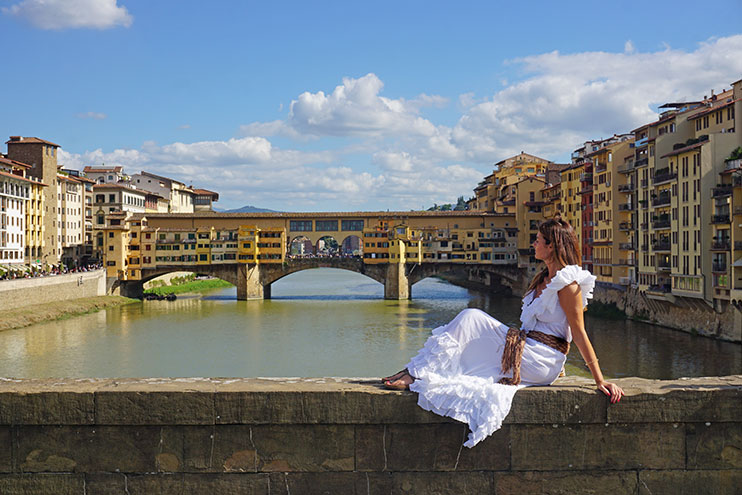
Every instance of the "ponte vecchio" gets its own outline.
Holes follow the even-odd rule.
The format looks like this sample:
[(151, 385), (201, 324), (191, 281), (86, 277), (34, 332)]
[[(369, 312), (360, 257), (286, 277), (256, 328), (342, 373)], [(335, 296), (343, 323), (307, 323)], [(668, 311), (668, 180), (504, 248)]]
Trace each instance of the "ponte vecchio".
[(270, 284), (291, 273), (315, 267), (332, 267), (359, 272), (385, 285), (386, 299), (410, 299), (412, 284), (429, 276), (457, 269), (476, 274), (479, 280), (509, 287), (516, 293), (522, 290), (530, 260), (532, 225), (516, 225), (516, 215), (465, 211), (270, 213), (228, 213), (208, 212), (180, 214), (122, 212), (108, 213), (105, 227), (97, 233), (96, 244), (104, 256), (110, 292), (133, 296), (141, 295), (144, 282), (172, 271), (188, 271), (220, 278), (236, 285), (238, 300), (270, 298)]

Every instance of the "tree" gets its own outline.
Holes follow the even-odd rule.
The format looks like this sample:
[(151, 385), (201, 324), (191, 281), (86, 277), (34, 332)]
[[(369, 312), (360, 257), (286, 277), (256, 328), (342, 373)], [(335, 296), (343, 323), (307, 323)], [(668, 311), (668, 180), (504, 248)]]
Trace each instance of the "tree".
[(459, 196), (457, 200), (457, 204), (454, 208), (455, 211), (461, 211), (466, 210), (467, 206), (467, 203), (463, 196)]

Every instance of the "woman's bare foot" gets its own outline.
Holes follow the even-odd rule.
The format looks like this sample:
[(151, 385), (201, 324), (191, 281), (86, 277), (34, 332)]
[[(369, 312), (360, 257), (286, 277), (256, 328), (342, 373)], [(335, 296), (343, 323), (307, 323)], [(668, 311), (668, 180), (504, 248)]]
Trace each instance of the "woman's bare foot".
[(381, 378), (381, 383), (385, 383), (389, 381), (395, 381), (401, 378), (403, 375), (408, 374), (408, 369), (406, 368), (398, 372), (393, 375), (387, 377)]
[(402, 375), (397, 379), (392, 381), (388, 380), (384, 382), (384, 386), (389, 389), (398, 390), (409, 390), (409, 385), (415, 381), (415, 378), (406, 371), (408, 370), (404, 370)]

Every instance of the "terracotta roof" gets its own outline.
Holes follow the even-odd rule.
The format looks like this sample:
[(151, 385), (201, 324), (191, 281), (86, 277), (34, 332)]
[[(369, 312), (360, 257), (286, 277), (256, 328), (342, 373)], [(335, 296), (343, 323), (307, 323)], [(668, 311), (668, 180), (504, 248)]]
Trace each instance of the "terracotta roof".
[(17, 166), (27, 168), (32, 168), (32, 166), (15, 160), (9, 159), (10, 158), (0, 156), (0, 163), (4, 163), (13, 166)]
[(58, 174), (57, 177), (57, 179), (65, 180), (69, 182), (78, 183), (79, 181), (72, 177), (60, 174)]
[(85, 182), (89, 183), (96, 184), (96, 181), (93, 180), (86, 177), (80, 176), (74, 176), (75, 179), (81, 182)]
[(21, 176), (0, 170), (0, 175), (27, 182), (44, 186), (48, 186), (47, 185), (40, 182), (35, 181)]
[(218, 197), (218, 193), (211, 191), (203, 189), (193, 189), (193, 193), (197, 195), (205, 196), (209, 195)]
[(83, 171), (87, 173), (117, 173), (123, 171), (123, 167), (119, 166), (107, 167), (97, 167), (85, 166)]
[(710, 142), (707, 140), (706, 140), (687, 146), (675, 150), (660, 157), (663, 158), (677, 155), (700, 147)]
[(727, 107), (733, 105), (736, 101), (740, 101), (740, 98), (735, 100), (731, 100), (720, 105), (713, 106), (704, 110), (693, 115), (688, 117), (688, 120), (694, 120), (699, 118), (710, 114), (716, 111)]
[(12, 136), (9, 140), (4, 143), (7, 144), (44, 144), (56, 147), (60, 147), (60, 145), (35, 137), (28, 137)]
[[(349, 212), (275, 212), (241, 213), (208, 212), (204, 211), (195, 213), (146, 213), (146, 218), (191, 218), (195, 219), (204, 218), (282, 218), (291, 219), (316, 218), (346, 218), (351, 217), (362, 218), (373, 217), (383, 219), (393, 219), (419, 217), (446, 217), (455, 218), (478, 217), (509, 217), (513, 214), (507, 214), (470, 211), (377, 211), (365, 212), (361, 211)], [(537, 180), (544, 180), (533, 177)]]

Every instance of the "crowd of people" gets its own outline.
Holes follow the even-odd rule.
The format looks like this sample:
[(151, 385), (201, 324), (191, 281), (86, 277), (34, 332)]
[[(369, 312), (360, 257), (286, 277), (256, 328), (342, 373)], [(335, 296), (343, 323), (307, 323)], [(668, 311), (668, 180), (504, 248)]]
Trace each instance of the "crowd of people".
[(59, 265), (33, 266), (24, 265), (22, 268), (18, 267), (7, 267), (0, 266), (0, 280), (8, 280), (29, 278), (44, 277), (87, 272), (100, 269), (103, 267), (102, 263), (95, 263), (71, 267), (61, 264)]

